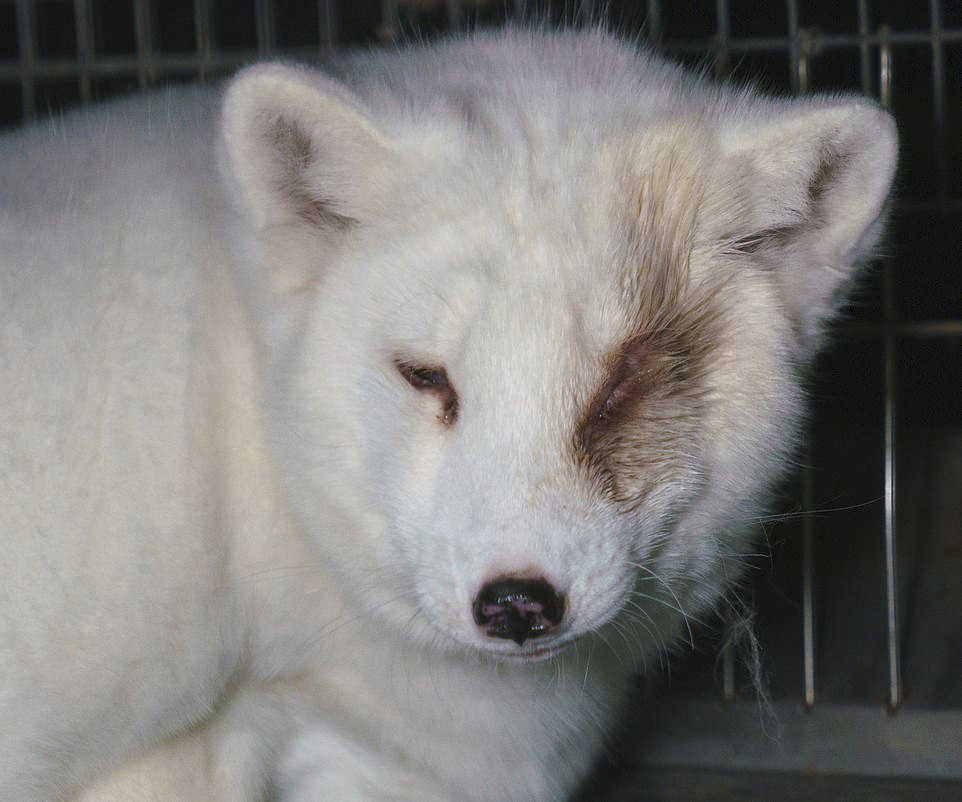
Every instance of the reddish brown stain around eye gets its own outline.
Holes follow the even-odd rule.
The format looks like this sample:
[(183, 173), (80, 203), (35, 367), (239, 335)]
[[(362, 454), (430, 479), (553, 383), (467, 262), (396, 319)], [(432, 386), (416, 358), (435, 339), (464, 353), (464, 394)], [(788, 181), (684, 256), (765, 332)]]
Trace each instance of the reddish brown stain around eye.
[(575, 426), (573, 441), (575, 459), (608, 497), (629, 505), (638, 503), (673, 470), (690, 450), (697, 434), (704, 394), (704, 380), (710, 352), (709, 321), (703, 315), (693, 315), (690, 319), (679, 318), (664, 326), (628, 338), (605, 357), (603, 378), (584, 406)]
[(607, 377), (592, 398), (578, 428), (578, 439), (582, 447), (587, 450), (609, 426), (614, 424), (620, 417), (630, 412), (630, 407), (641, 399), (645, 393), (647, 383), (654, 379), (654, 364), (646, 364), (656, 358), (650, 337), (636, 337), (625, 342), (607, 358)]
[(441, 406), (441, 412), (438, 418), (443, 425), (450, 426), (456, 421), (459, 408), (459, 399), (444, 367), (435, 365), (424, 365), (398, 358), (395, 362), (397, 370), (408, 383), (417, 390), (431, 393), (437, 397)]

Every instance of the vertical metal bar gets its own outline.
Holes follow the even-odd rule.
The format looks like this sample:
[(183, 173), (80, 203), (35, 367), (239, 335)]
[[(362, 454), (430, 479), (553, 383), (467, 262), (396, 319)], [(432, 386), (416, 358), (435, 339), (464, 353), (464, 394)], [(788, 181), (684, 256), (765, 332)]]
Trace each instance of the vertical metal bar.
[(730, 17), (729, 0), (716, 0), (717, 30), (717, 34), (720, 40), (720, 44), (725, 47), (729, 46), (730, 38)]
[(726, 642), (722, 652), (722, 688), (723, 698), (726, 704), (731, 704), (735, 699), (735, 663), (733, 649), (734, 645), (730, 642)]
[[(887, 634), (889, 687), (889, 709), (893, 712), (899, 707), (901, 697), (899, 622), (896, 543), (896, 371), (895, 356), (896, 342), (895, 331), (896, 315), (894, 293), (894, 267), (891, 260), (886, 260), (883, 265), (884, 347), (884, 524), (885, 546)], [(884, 38), (888, 31), (883, 28), (880, 32), (883, 36), (880, 48), (880, 96), (882, 104), (887, 108), (891, 107), (893, 68), (891, 44)]]
[(663, 34), (663, 26), (661, 4), (660, 0), (647, 0), (647, 7), (646, 22), (648, 30), (648, 42), (653, 46), (658, 46), (661, 42)]
[(138, 72), (138, 82), (142, 89), (154, 84), (157, 79), (157, 73), (154, 55), (153, 21), (150, 4), (150, 0), (134, 0), (134, 15)]
[(579, 0), (575, 14), (576, 23), (589, 24), (601, 18), (596, 0)]
[(731, 37), (729, 0), (716, 0), (717, 28), (716, 32), (717, 50), (714, 62), (715, 77), (722, 78), (730, 72), (730, 41)]
[(858, 17), (860, 74), (860, 84), (863, 93), (870, 94), (872, 90), (870, 54), (870, 49), (868, 40), (869, 28), (868, 0), (858, 0)]
[(202, 80), (207, 78), (212, 61), (213, 46), (209, 0), (194, 0), (195, 41), (198, 59), (197, 64), (197, 76)]
[(274, 17), (274, 6), (272, 0), (255, 0), (256, 35), (259, 55), (264, 56), (270, 56), (276, 49), (276, 29)]
[(936, 138), (936, 153), (937, 181), (939, 200), (944, 205), (948, 197), (948, 181), (946, 159), (945, 98), (944, 85), (944, 63), (942, 43), (942, 17), (941, 0), (930, 0), (930, 24), (933, 102), (933, 115)]
[(397, 0), (381, 0), (381, 24), (379, 30), (380, 38), (387, 42), (395, 42), (399, 37), (399, 25)]
[[(803, 701), (807, 708), (813, 707), (816, 701), (815, 684), (815, 631), (814, 562), (815, 542), (814, 519), (811, 513), (814, 507), (814, 480), (812, 467), (812, 434), (810, 430), (806, 436), (805, 463), (802, 470), (802, 503), (805, 514), (802, 520), (803, 571), (802, 578), (803, 654)], [(795, 18), (795, 44), (793, 73), (799, 94), (806, 94), (810, 91), (809, 45), (797, 27), (797, 12)]]
[(797, 0), (786, 0), (786, 9), (788, 21), (789, 61), (790, 80), (793, 93), (798, 93), (800, 89), (799, 81), (800, 39), (798, 4)]
[(807, 94), (810, 90), (810, 71), (811, 57), (814, 51), (814, 44), (811, 32), (808, 28), (798, 32), (798, 45), (796, 49), (796, 60), (797, 90), (799, 94)]
[(803, 701), (807, 708), (813, 707), (816, 701), (815, 682), (816, 675), (815, 660), (815, 614), (814, 591), (814, 563), (815, 543), (814, 520), (812, 511), (814, 507), (814, 485), (812, 465), (811, 430), (805, 435), (807, 440), (805, 462), (802, 471), (802, 505), (804, 513), (802, 520), (802, 544), (803, 548), (802, 581), (803, 653)]
[(457, 31), (461, 29), (464, 21), (462, 5), (459, 0), (446, 0), (448, 22), (449, 28), (453, 31)]
[(17, 0), (16, 5), (18, 46), (19, 50), (22, 109), (23, 116), (25, 121), (33, 121), (36, 117), (36, 93), (35, 78), (36, 56), (36, 26), (35, 5), (33, 0)]
[(318, 5), (319, 44), (323, 50), (330, 51), (334, 49), (337, 43), (337, 22), (335, 14), (335, 4), (334, 0), (319, 0)]
[[(896, 445), (895, 428), (896, 406), (896, 378), (894, 320), (886, 313), (884, 349), (884, 380), (885, 390), (884, 413), (884, 502), (885, 565), (886, 569), (886, 600), (889, 694), (889, 708), (894, 711), (901, 701), (899, 624), (896, 542)], [(887, 262), (883, 267), (883, 292), (886, 299), (885, 307), (890, 308), (893, 294), (893, 279), (891, 262)]]
[[(728, 0), (716, 0), (716, 24), (714, 66), (716, 76), (720, 78), (727, 74), (730, 64), (730, 13)], [(722, 690), (723, 700), (728, 704), (734, 703), (736, 691), (734, 644), (729, 641), (725, 645), (722, 652)], [(662, 24), (660, 4), (652, 0), (648, 3), (650, 26), (650, 37), (652, 41), (660, 41), (662, 33)]]
[(90, 0), (74, 0), (74, 10), (75, 32), (78, 60), (78, 77), (82, 103), (89, 103), (92, 99), (91, 67), (94, 52), (92, 8)]

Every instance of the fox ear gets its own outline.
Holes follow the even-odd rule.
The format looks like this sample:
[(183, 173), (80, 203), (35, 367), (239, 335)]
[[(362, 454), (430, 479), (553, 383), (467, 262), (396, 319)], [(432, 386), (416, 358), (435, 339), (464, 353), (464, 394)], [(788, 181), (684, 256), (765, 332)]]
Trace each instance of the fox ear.
[(733, 244), (736, 250), (758, 252), (775, 273), (784, 293), (784, 301), (799, 325), (802, 347), (815, 348), (822, 325), (836, 310), (858, 266), (872, 256), (882, 232), (885, 205), (895, 171), (897, 156), (897, 134), (892, 116), (868, 101), (853, 99), (824, 99), (779, 105), (774, 111), (729, 131), (725, 147), (730, 156), (739, 160), (748, 196), (748, 231)]
[(240, 72), (227, 89), (222, 108), (222, 167), (244, 223), (269, 248), (311, 244), (315, 252), (318, 239), (329, 238), (359, 223), (376, 209), (393, 148), (379, 133), (358, 100), (342, 85), (306, 68), (278, 65), (260, 65)]

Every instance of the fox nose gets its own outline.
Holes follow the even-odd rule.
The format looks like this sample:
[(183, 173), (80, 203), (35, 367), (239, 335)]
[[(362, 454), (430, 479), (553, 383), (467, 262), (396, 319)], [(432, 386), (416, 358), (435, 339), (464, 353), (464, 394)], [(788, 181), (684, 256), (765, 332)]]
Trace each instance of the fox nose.
[(564, 596), (545, 580), (508, 577), (501, 577), (483, 586), (475, 599), (473, 607), (474, 620), (489, 637), (510, 639), (521, 645), (527, 639), (540, 637), (557, 627), (564, 615), (565, 603)]

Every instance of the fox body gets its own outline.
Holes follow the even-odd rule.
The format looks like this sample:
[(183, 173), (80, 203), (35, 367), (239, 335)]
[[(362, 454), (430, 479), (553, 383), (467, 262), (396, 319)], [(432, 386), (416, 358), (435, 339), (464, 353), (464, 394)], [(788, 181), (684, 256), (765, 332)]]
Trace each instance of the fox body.
[(357, 799), (561, 800), (571, 793), (596, 758), (635, 672), (645, 669), (737, 580), (756, 520), (794, 445), (803, 400), (799, 381), (857, 268), (874, 249), (896, 158), (894, 123), (873, 103), (848, 96), (779, 101), (707, 83), (598, 31), (554, 33), (510, 30), (397, 53), (348, 58), (325, 72), (277, 64), (247, 68), (221, 89), (173, 89), (44, 122), (0, 139), (0, 800)]

